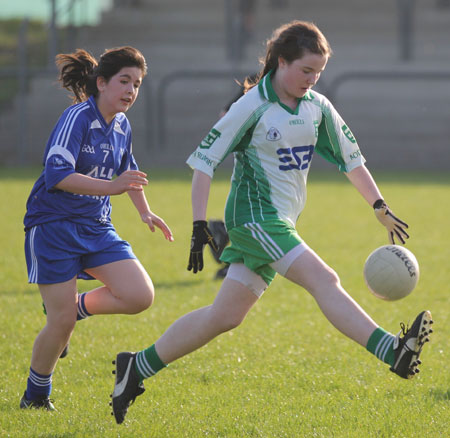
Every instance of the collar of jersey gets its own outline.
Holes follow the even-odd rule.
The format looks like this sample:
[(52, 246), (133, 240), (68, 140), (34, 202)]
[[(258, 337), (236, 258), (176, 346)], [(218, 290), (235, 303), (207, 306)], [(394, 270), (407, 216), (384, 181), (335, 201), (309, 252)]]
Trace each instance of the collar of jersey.
[(279, 98), (273, 89), (271, 79), (274, 73), (273, 69), (266, 74), (258, 84), (258, 88), (260, 93), (263, 97), (271, 102), (280, 104), (279, 105), (291, 114), (298, 115), (299, 109), (300, 104), (302, 100), (312, 100), (313, 97), (310, 90), (301, 98), (298, 99), (298, 103), (294, 111), (293, 109), (281, 102)]
[(109, 132), (115, 125), (116, 121), (116, 117), (113, 118), (112, 122), (108, 125), (104, 119), (99, 109), (98, 108), (95, 98), (92, 94), (88, 100), (91, 105), (100, 124), (103, 130), (107, 131)]

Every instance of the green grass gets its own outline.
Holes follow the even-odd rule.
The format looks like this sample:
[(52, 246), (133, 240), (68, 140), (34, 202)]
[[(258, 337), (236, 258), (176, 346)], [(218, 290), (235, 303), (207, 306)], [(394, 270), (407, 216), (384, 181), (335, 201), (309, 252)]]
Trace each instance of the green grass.
[[(89, 437), (237, 437), (386, 437), (443, 437), (448, 434), (450, 413), (449, 331), (450, 237), (448, 231), (450, 188), (450, 175), (376, 175), (380, 188), (398, 216), (410, 224), (411, 238), (407, 246), (415, 253), (421, 268), (421, 277), (417, 288), (410, 296), (398, 302), (388, 303), (377, 299), (366, 290), (362, 276), (363, 263), (372, 250), (386, 243), (386, 234), (362, 199), (343, 176), (311, 172), (308, 206), (297, 224), (300, 234), (340, 275), (343, 284), (356, 300), (386, 329), (397, 333), (400, 321), (409, 322), (421, 309), (430, 308), (435, 321), (435, 332), (423, 355), (422, 373), (412, 381), (399, 380), (386, 366), (331, 327), (308, 294), (281, 278), (277, 279), (239, 328), (218, 338), (202, 349), (178, 361), (146, 383), (147, 391), (131, 409), (124, 424), (118, 427), (110, 415), (108, 403), (113, 384), (111, 359), (121, 350), (138, 350), (149, 346), (178, 316), (212, 302), (219, 285), (213, 278), (217, 266), (206, 249), (204, 272), (195, 276), (186, 270), (191, 227), (189, 173), (151, 173), (147, 196), (154, 211), (166, 219), (175, 234), (175, 242), (167, 243), (160, 233), (152, 234), (143, 226), (126, 195), (113, 199), (113, 221), (122, 237), (129, 240), (156, 285), (156, 300), (152, 308), (136, 316), (95, 316), (78, 324), (71, 342), (71, 352), (66, 359), (60, 361), (55, 372), (53, 396), (58, 412), (20, 411), (17, 404), (25, 388), (33, 340), (45, 322), (36, 285), (27, 285), (23, 249), (22, 219), (26, 199), (37, 172), (0, 169), (0, 190), (3, 200), (0, 222), (2, 249), (0, 253), (0, 295), (2, 302), (2, 323), (0, 349), (0, 437), (84, 438)], [(208, 217), (221, 217), (228, 188), (228, 175), (218, 175), (213, 185)], [(80, 282), (80, 291), (89, 290), (96, 282)]]

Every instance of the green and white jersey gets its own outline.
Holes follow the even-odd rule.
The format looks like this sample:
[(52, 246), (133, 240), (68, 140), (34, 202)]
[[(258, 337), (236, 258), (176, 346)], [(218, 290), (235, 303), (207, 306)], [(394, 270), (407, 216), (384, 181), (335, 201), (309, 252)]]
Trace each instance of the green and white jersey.
[(309, 91), (298, 103), (297, 108), (293, 110), (281, 102), (273, 90), (269, 73), (259, 83), (233, 104), (225, 116), (218, 121), (187, 161), (188, 165), (213, 177), (214, 171), (230, 153), (234, 153), (234, 166), (230, 190), (225, 210), (225, 221), (227, 229), (251, 222), (263, 222), (268, 220), (279, 219), (287, 221), (294, 226), (306, 203), (306, 182), (314, 151), (338, 166), (339, 170), (347, 172), (365, 163), (356, 141), (350, 130), (327, 98), (314, 91)]

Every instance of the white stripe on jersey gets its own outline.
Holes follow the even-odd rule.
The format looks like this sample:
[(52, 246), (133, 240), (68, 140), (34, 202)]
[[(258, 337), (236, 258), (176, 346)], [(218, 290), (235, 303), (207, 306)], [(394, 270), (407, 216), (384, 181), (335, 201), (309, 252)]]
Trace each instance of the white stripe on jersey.
[(267, 89), (266, 82), (266, 80), (263, 80), (262, 83), (262, 85), (264, 96), (267, 100), (271, 100), (269, 98), (269, 93)]
[[(262, 196), (258, 196), (258, 201), (260, 213), (262, 219), (264, 222), (264, 214), (261, 201)], [(256, 188), (259, 194), (259, 187), (258, 180), (255, 179), (256, 187)]]
[(70, 110), (68, 115), (59, 131), (54, 145), (51, 146), (47, 155), (46, 161), (53, 155), (60, 155), (67, 161), (75, 168), (76, 161), (72, 154), (67, 150), (67, 145), (69, 141), (71, 132), (74, 124), (79, 114), (83, 111), (89, 108), (87, 101), (74, 107)]
[(31, 266), (29, 277), (29, 282), (34, 284), (37, 280), (38, 276), (38, 265), (37, 260), (34, 249), (34, 240), (36, 229), (36, 227), (33, 227), (30, 231), (30, 237), (29, 241), (31, 260), (32, 261)]
[(60, 145), (63, 147), (66, 147), (70, 137), (70, 133), (73, 127), (73, 125), (79, 113), (89, 108), (87, 101), (83, 103), (73, 107), (69, 112), (67, 117), (64, 122), (60, 130), (56, 139), (55, 144)]
[(253, 223), (254, 221), (255, 223), (255, 218), (253, 213), (253, 209), (251, 201), (250, 187), (250, 183), (248, 181), (247, 183), (247, 193), (249, 205), (251, 215)]
[(71, 153), (71, 152), (61, 146), (57, 145), (55, 145), (51, 147), (47, 156), (47, 161), (53, 155), (59, 155), (61, 156), (67, 161), (75, 168), (76, 162), (74, 157)]
[[(264, 213), (261, 200), (262, 198), (263, 197), (259, 195), (260, 192), (259, 187), (259, 182), (256, 173), (256, 169), (253, 169), (254, 178), (254, 182), (256, 186), (256, 189), (258, 193), (258, 197), (257, 196), (259, 206), (260, 214), (261, 217), (263, 221), (265, 220), (264, 215)], [(255, 150), (254, 152), (256, 152)], [(251, 206), (251, 203), (250, 204)]]
[(244, 226), (251, 231), (253, 238), (258, 241), (265, 251), (274, 261), (278, 260), (284, 256), (284, 254), (282, 250), (270, 236), (269, 234), (264, 231), (259, 223), (248, 223), (244, 225)]

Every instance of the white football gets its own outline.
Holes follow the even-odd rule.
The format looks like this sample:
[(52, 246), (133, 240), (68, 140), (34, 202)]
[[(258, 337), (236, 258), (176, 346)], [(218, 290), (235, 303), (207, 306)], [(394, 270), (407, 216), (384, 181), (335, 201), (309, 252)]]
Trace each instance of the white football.
[(379, 298), (390, 301), (398, 300), (405, 297), (411, 293), (416, 286), (419, 279), (419, 266), (416, 258), (412, 252), (404, 247), (399, 245), (385, 245), (374, 250), (367, 259), (364, 266), (364, 275), (365, 281), (370, 291)]

